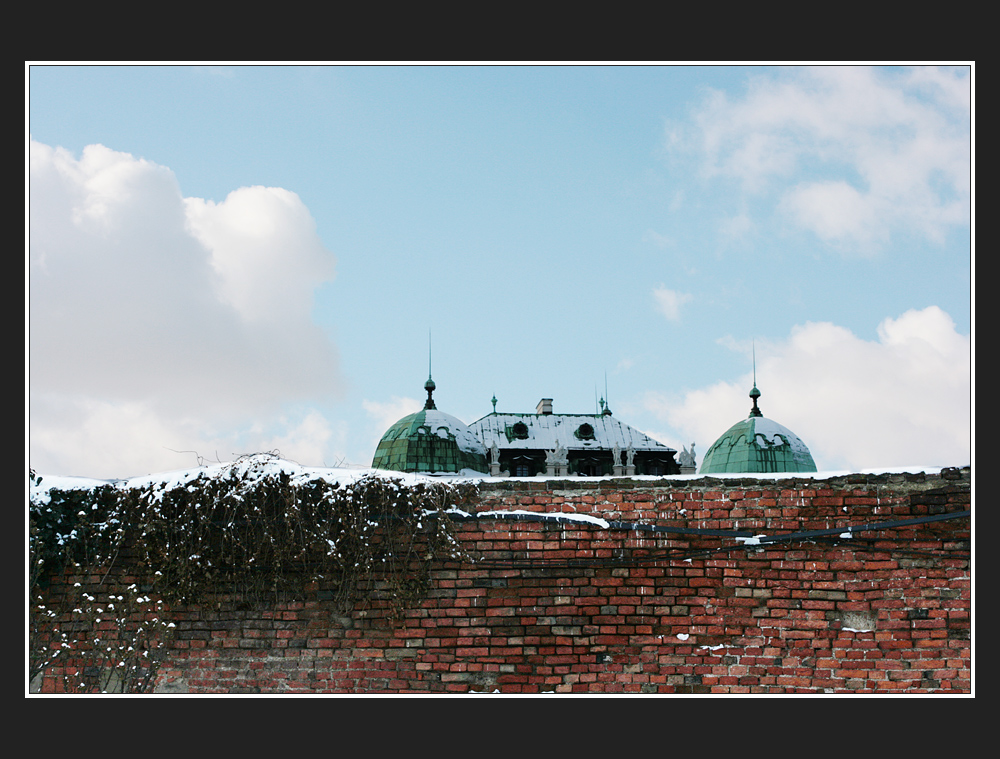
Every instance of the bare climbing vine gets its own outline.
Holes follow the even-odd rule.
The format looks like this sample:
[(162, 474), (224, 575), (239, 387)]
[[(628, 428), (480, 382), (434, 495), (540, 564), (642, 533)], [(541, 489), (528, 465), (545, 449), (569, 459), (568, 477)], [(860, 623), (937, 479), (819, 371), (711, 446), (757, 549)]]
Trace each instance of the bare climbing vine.
[[(44, 489), (33, 471), (29, 529), (31, 610), (30, 677), (55, 671), (66, 691), (143, 691), (153, 686), (159, 660), (157, 656), (172, 632), (162, 607), (205, 604), (222, 597), (247, 604), (307, 595), (307, 588), (322, 586), (342, 612), (377, 605), (393, 621), (427, 594), (433, 561), (467, 559), (453, 534), (449, 511), (467, 504), (475, 493), (474, 484), (412, 483), (370, 474), (344, 483), (286, 472), (272, 455), (246, 456), (210, 477), (204, 470), (181, 482), (135, 485), (112, 483), (81, 489)], [(47, 592), (54, 579), (78, 576), (79, 582), (60, 585), (61, 594)], [(56, 666), (73, 658), (78, 666)]]

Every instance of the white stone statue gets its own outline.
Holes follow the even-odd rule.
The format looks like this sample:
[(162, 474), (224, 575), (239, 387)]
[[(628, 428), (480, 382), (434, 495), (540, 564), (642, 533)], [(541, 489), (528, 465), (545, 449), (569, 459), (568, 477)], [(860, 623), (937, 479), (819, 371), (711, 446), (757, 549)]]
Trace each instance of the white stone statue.
[(497, 444), (494, 440), (489, 449), (490, 462), (489, 463), (491, 476), (501, 476), (499, 457), (500, 457), (500, 452)]
[(564, 464), (568, 461), (568, 452), (566, 448), (561, 445), (557, 438), (554, 454), (554, 459), (555, 463)]
[(561, 446), (557, 438), (555, 442), (555, 450), (545, 450), (546, 462), (546, 474), (552, 476), (563, 476), (567, 474), (568, 464), (568, 450)]
[(695, 443), (692, 443), (690, 452), (686, 447), (683, 447), (683, 452), (678, 457), (677, 462), (680, 467), (696, 469), (695, 448)]

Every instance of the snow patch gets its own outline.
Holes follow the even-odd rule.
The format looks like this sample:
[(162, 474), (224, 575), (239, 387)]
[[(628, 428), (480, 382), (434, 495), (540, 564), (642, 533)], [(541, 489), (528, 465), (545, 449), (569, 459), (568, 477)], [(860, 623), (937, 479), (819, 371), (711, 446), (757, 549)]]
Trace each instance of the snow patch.
[(479, 512), (474, 516), (482, 518), (497, 517), (502, 518), (506, 516), (516, 515), (517, 516), (528, 516), (541, 519), (545, 518), (549, 519), (556, 518), (562, 520), (590, 524), (603, 529), (609, 529), (610, 525), (608, 521), (595, 516), (558, 512), (536, 512), (524, 510), (513, 510), (507, 511), (495, 510), (493, 511)]

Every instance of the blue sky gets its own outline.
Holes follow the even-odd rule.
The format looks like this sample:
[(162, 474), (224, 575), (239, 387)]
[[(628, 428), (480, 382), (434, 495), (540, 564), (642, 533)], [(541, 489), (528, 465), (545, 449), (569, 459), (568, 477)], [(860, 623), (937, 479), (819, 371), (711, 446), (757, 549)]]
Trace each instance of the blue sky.
[(678, 449), (695, 441), (698, 455), (748, 411), (754, 349), (762, 410), (803, 437), (822, 470), (969, 464), (972, 456), (972, 71), (971, 67), (499, 66), (33, 66), (27, 67), (26, 183), (28, 196), (29, 461), (38, 471), (104, 477), (132, 476), (270, 449), (306, 465), (368, 465), (381, 431), (422, 402), (431, 332), (437, 407), (469, 423), (491, 411), (532, 411), (540, 397), (552, 397), (556, 412), (589, 413), (604, 393), (617, 417)]

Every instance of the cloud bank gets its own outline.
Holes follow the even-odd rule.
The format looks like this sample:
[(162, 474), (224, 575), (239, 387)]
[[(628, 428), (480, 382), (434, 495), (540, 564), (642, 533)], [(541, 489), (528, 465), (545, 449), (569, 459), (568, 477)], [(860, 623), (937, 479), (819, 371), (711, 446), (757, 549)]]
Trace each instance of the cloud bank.
[(665, 317), (670, 321), (679, 321), (681, 316), (681, 307), (686, 303), (692, 300), (693, 296), (687, 293), (682, 293), (669, 289), (662, 285), (654, 289), (653, 293), (656, 309)]
[[(282, 454), (307, 453), (312, 464), (333, 432), (311, 405), (338, 393), (343, 384), (334, 347), (310, 317), (315, 289), (334, 277), (335, 257), (321, 245), (310, 212), (296, 194), (280, 188), (243, 187), (219, 203), (183, 196), (170, 169), (100, 145), (89, 145), (80, 156), (32, 141), (29, 150), (29, 297), (30, 461), (39, 470), (95, 476), (121, 476), (191, 464), (168, 449), (195, 450), (207, 458), (264, 449), (273, 441), (283, 442)], [(112, 452), (128, 471), (108, 470)]]
[[(971, 176), (971, 101), (969, 73), (965, 68), (876, 69), (854, 65), (790, 68), (783, 77), (754, 77), (745, 95), (735, 98), (714, 90), (695, 110), (691, 126), (670, 126), (666, 142), (673, 153), (694, 156), (704, 177), (735, 180), (746, 197), (762, 198), (786, 223), (811, 232), (826, 243), (857, 251), (874, 251), (892, 235), (915, 233), (937, 243), (954, 227), (969, 223)], [(800, 170), (807, 179), (794, 181)]]
[[(794, 328), (787, 340), (771, 343), (756, 342), (757, 386), (761, 390), (760, 407), (764, 414), (791, 429), (807, 443), (820, 470), (919, 465), (926, 466), (951, 466), (971, 464), (971, 338), (958, 333), (950, 316), (934, 306), (885, 319), (878, 327), (876, 342), (863, 340), (845, 328), (829, 323), (808, 323)], [(725, 430), (748, 415), (751, 405), (748, 393), (753, 384), (752, 371), (734, 382), (722, 382), (678, 396), (650, 392), (645, 399), (645, 408), (674, 429), (680, 439), (698, 442), (699, 463), (704, 452)], [(730, 343), (730, 347), (750, 358), (750, 345)]]

